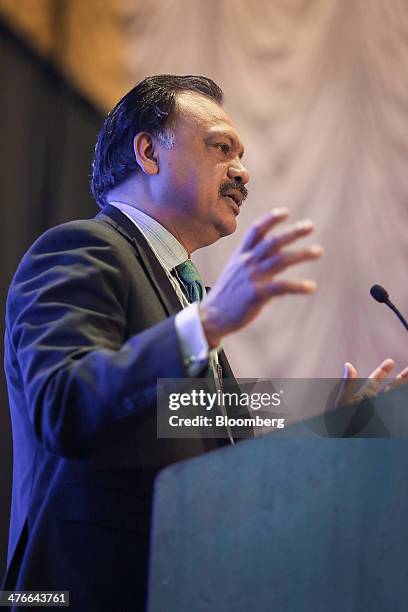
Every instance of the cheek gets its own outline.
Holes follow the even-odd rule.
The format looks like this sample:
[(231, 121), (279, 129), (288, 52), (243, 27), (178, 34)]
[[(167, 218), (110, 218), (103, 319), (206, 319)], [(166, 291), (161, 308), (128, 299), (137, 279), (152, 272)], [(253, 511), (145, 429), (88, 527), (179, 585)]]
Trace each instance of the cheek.
[(196, 169), (190, 165), (188, 165), (182, 161), (169, 165), (169, 176), (170, 182), (177, 190), (194, 191), (198, 183), (198, 179)]
[(170, 167), (169, 165), (167, 174), (162, 182), (163, 188), (163, 195), (166, 200), (171, 200), (176, 205), (179, 212), (185, 212), (198, 209), (201, 198), (200, 182), (195, 169), (175, 164)]
[(198, 172), (194, 170), (179, 176), (178, 183), (181, 190), (195, 200), (198, 204), (200, 203), (207, 208), (213, 203), (215, 203), (216, 199), (218, 196), (219, 184), (208, 173)]
[(200, 206), (200, 204), (208, 210), (209, 208), (216, 207), (218, 198), (220, 185), (225, 179), (225, 168), (214, 164), (212, 160), (204, 159), (201, 157), (194, 157), (194, 151), (190, 151), (185, 155), (179, 156), (168, 161), (164, 183), (167, 183), (170, 190), (174, 193), (176, 197), (181, 198), (186, 202), (188, 201)]

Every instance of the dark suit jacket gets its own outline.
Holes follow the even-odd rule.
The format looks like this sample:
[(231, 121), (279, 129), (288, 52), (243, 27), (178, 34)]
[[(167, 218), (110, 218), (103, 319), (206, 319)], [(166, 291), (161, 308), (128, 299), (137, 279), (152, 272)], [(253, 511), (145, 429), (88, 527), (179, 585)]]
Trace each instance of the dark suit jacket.
[[(184, 378), (186, 374), (174, 325), (174, 315), (181, 308), (176, 294), (143, 236), (129, 219), (114, 207), (108, 206), (93, 219), (70, 222), (51, 229), (41, 236), (26, 253), (11, 284), (7, 306), (5, 346), (5, 364), (13, 426), (14, 468), (8, 568), (3, 588), (21, 590), (70, 590), (71, 610), (142, 610), (145, 594), (153, 477), (165, 466), (226, 444), (228, 440), (206, 439), (184, 440), (158, 440), (156, 433), (156, 378)], [(220, 354), (224, 375), (233, 376), (223, 354)]]

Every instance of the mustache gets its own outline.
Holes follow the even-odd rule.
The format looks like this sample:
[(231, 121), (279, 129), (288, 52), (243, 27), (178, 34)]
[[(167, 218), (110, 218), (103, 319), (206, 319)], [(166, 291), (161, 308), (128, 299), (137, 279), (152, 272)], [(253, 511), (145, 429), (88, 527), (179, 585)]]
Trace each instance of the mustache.
[(224, 182), (226, 183), (222, 183), (219, 189), (219, 193), (222, 197), (233, 190), (239, 191), (241, 193), (242, 197), (242, 201), (243, 201), (247, 198), (248, 194), (248, 190), (246, 188), (243, 183), (233, 182)]

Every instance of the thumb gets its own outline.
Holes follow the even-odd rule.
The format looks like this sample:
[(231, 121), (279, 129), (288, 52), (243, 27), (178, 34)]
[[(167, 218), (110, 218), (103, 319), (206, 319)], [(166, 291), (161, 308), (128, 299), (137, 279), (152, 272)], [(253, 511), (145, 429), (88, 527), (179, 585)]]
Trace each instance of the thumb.
[(344, 363), (344, 369), (343, 380), (337, 397), (336, 404), (337, 406), (351, 403), (354, 401), (354, 397), (356, 393), (357, 383), (357, 372), (353, 365), (349, 362)]
[(344, 373), (343, 378), (346, 379), (357, 379), (357, 372), (354, 366), (350, 362), (346, 362), (344, 365)]

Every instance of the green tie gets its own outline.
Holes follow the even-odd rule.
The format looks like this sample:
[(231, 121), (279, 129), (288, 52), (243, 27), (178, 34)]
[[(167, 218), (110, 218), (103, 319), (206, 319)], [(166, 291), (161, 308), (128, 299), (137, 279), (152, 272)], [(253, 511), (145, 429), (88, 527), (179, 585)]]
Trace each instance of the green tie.
[(204, 285), (197, 269), (191, 259), (188, 260), (178, 265), (173, 268), (182, 284), (183, 291), (190, 303), (199, 301), (204, 297), (205, 291)]

